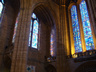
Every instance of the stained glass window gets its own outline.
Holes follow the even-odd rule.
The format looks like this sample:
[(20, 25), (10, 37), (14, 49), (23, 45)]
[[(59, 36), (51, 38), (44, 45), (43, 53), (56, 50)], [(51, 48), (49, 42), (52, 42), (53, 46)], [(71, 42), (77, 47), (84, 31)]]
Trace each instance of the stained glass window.
[(85, 42), (86, 46), (86, 50), (89, 50), (94, 49), (94, 45), (92, 33), (90, 24), (88, 12), (87, 7), (85, 0), (82, 0), (82, 1), (79, 6), (80, 6), (80, 10), (82, 21), (84, 34)]
[(53, 37), (54, 39), (53, 35), (54, 35), (52, 30), (51, 36), (50, 43), (51, 41), (51, 45), (50, 52), (52, 57), (54, 54), (53, 49), (54, 51), (54, 44), (53, 46), (54, 41)]
[(73, 5), (71, 9), (71, 13), (72, 23), (73, 33), (74, 41), (75, 51), (76, 53), (81, 52), (82, 52), (82, 48), (81, 41), (80, 32), (79, 25), (78, 21), (77, 10), (75, 5)]
[(17, 17), (14, 29), (13, 40), (12, 38), (12, 43), (14, 43), (16, 35), (17, 28), (18, 24), (18, 17)]
[(34, 13), (32, 15), (31, 21), (30, 28), (29, 41), (29, 46), (31, 46), (33, 48), (37, 48), (38, 38), (38, 28), (39, 22), (38, 24), (38, 19)]
[[(2, 2), (0, 2), (0, 18), (1, 18), (3, 7), (3, 6)], [(3, 0), (2, 1), (4, 2)]]
[(55, 29), (53, 28), (51, 32), (50, 41), (50, 52), (51, 56), (56, 56), (56, 46), (55, 35), (56, 37), (55, 33)]

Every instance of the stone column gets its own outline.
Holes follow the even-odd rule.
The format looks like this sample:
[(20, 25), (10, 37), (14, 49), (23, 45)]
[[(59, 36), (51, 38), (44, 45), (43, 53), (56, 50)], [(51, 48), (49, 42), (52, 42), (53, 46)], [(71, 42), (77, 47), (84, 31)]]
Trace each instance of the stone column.
[[(5, 42), (6, 44), (7, 34), (7, 30), (8, 24), (5, 22), (7, 22), (6, 18), (7, 20), (7, 16), (3, 15), (3, 16), (0, 26), (0, 72), (3, 72), (4, 64), (3, 66), (4, 62), (3, 63), (4, 59), (4, 51), (6, 46)], [(2, 13), (5, 14), (5, 13), (6, 12)]]
[(3, 72), (4, 68), (4, 61), (5, 49), (8, 48), (9, 43), (8, 45), (10, 37), (10, 32), (12, 27), (10, 26), (12, 26), (14, 22), (13, 23), (14, 19), (15, 15), (14, 17), (14, 11), (12, 7), (6, 2), (5, 6), (4, 6), (1, 19), (0, 28), (0, 72)]
[(59, 13), (60, 17), (60, 22), (59, 27), (58, 31), (59, 29), (58, 33), (59, 31), (58, 36), (58, 41), (57, 54), (57, 72), (68, 72), (67, 67), (68, 69), (68, 65), (67, 62), (66, 57), (69, 53), (68, 49), (69, 49), (68, 45), (69, 47), (68, 43), (69, 45), (68, 34), (68, 29), (67, 16), (67, 9), (66, 11), (67, 7), (64, 5), (62, 5), (59, 7), (60, 11), (59, 10), (60, 14)]
[[(29, 1), (25, 0), (22, 0), (21, 3), (20, 14), (18, 24), (16, 35), (14, 48), (13, 52), (12, 63), (11, 68), (11, 72), (26, 72), (27, 59), (28, 45), (29, 31), (30, 27), (31, 15), (31, 9), (28, 8), (30, 7), (28, 2), (30, 1), (28, 0)], [(26, 4), (21, 4), (24, 3)]]

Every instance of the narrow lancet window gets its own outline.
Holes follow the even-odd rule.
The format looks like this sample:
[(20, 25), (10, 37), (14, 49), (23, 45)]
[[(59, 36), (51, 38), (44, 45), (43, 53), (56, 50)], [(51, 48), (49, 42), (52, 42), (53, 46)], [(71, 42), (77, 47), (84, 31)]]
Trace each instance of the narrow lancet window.
[(3, 6), (3, 5), (0, 1), (0, 17), (1, 17)]
[(56, 56), (56, 44), (55, 37), (56, 39), (55, 29), (53, 28), (51, 32), (50, 41), (50, 54), (52, 57)]
[(53, 46), (54, 42), (54, 38), (53, 40), (54, 36), (53, 38), (54, 35), (52, 30), (51, 36), (50, 43), (51, 41), (50, 46), (50, 52), (51, 56), (54, 56), (54, 44)]
[(33, 48), (37, 48), (38, 40), (38, 28), (39, 22), (38, 24), (38, 19), (34, 13), (33, 12), (31, 19), (30, 29), (29, 40), (29, 46)]
[(3, 7), (4, 2), (5, 1), (1, 0), (0, 5), (0, 22), (1, 20), (2, 12), (4, 5)]
[(80, 31), (78, 19), (76, 6), (74, 4), (71, 9), (71, 13), (72, 25), (73, 31), (74, 43), (75, 51), (76, 53), (81, 52), (82, 52), (82, 47), (81, 42)]
[(85, 0), (82, 0), (82, 1), (79, 6), (80, 6), (80, 11), (82, 20), (83, 28), (84, 35), (86, 47), (86, 50), (90, 50), (94, 49), (94, 45), (92, 33), (91, 28), (89, 17), (87, 7)]

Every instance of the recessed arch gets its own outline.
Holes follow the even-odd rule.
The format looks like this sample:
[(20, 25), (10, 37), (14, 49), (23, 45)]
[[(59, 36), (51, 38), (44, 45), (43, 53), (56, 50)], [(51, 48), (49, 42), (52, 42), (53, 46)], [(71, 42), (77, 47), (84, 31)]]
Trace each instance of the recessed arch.
[[(34, 12), (38, 16), (38, 19), (42, 19), (43, 18), (43, 21), (48, 22), (49, 24), (56, 28), (56, 36), (58, 34), (58, 26), (59, 26), (59, 22), (58, 19), (59, 17), (58, 14), (52, 9), (52, 7), (47, 4), (46, 2), (37, 2), (37, 3), (35, 3), (32, 5), (32, 12)], [(56, 6), (57, 7), (59, 8), (59, 6), (58, 5)], [(46, 16), (46, 18), (44, 16)], [(48, 18), (50, 19), (48, 20)], [(40, 15), (40, 14), (42, 14)], [(43, 15), (41, 16), (41, 15)], [(44, 19), (45, 18), (45, 19)], [(50, 21), (49, 21), (50, 20)], [(56, 38), (57, 38), (57, 37)]]
[[(46, 48), (46, 56), (48, 57), (48, 56), (50, 56), (50, 35), (51, 35), (51, 31), (53, 27), (56, 30), (56, 25), (55, 25), (53, 17), (51, 13), (47, 6), (44, 5), (42, 4), (41, 4), (35, 7), (34, 10), (32, 11), (32, 13), (35, 13), (39, 21), (39, 25), (43, 25), (44, 24), (46, 26), (46, 31), (48, 32), (44, 34), (46, 35), (46, 42), (45, 43), (46, 43), (46, 47), (45, 48)], [(42, 33), (42, 31), (39, 30), (40, 32), (39, 33)], [(38, 38), (39, 41), (38, 42), (42, 39)], [(42, 45), (39, 42), (38, 44)], [(39, 28), (42, 29), (42, 27)], [(42, 24), (42, 23), (44, 23)], [(55, 34), (57, 34), (55, 33)], [(42, 41), (44, 41), (42, 40)], [(56, 31), (55, 31), (56, 32)], [(41, 35), (42, 36), (42, 35)], [(38, 47), (38, 46), (37, 47)]]

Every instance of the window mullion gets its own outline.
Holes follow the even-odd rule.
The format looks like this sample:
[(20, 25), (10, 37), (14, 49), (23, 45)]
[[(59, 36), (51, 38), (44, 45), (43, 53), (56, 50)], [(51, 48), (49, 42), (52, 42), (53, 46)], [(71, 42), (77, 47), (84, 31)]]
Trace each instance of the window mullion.
[[(38, 37), (37, 48), (40, 48), (40, 23), (38, 26)], [(38, 22), (39, 24), (39, 21)]]

